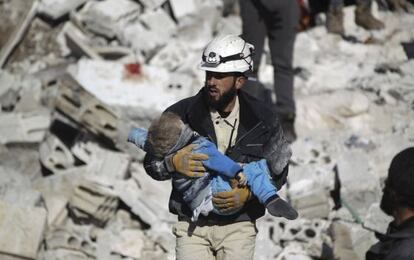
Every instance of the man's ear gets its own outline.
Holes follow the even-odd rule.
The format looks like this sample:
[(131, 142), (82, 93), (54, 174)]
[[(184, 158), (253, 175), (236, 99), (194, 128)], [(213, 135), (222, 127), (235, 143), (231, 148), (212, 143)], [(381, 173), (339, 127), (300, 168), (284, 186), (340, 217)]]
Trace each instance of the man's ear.
[(238, 76), (236, 79), (236, 85), (235, 83), (236, 89), (241, 89), (244, 84), (245, 84), (247, 79), (245, 78), (247, 77), (242, 76)]

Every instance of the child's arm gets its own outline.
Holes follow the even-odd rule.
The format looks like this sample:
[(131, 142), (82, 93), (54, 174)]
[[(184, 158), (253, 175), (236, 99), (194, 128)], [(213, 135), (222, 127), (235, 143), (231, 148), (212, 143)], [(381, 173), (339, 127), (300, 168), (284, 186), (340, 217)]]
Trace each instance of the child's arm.
[(135, 144), (136, 146), (145, 151), (145, 143), (147, 139), (148, 132), (146, 129), (140, 128), (133, 128), (129, 133), (127, 141)]
[(209, 169), (215, 171), (216, 173), (224, 175), (230, 178), (235, 178), (236, 174), (242, 171), (242, 167), (231, 159), (217, 150), (217, 147), (211, 142), (204, 138), (199, 138), (192, 143), (198, 145), (193, 151), (195, 153), (200, 153), (207, 154), (209, 158), (203, 161), (203, 165)]

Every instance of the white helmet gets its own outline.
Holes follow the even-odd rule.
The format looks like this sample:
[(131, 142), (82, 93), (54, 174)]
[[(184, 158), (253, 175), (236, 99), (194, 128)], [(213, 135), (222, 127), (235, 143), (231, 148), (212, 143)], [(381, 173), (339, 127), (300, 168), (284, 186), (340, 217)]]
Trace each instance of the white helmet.
[(215, 38), (204, 49), (202, 57), (202, 61), (199, 65), (198, 68), (203, 70), (217, 72), (242, 72), (240, 73), (251, 72), (253, 69), (253, 60), (254, 46), (248, 43), (240, 37), (236, 35), (226, 35)]

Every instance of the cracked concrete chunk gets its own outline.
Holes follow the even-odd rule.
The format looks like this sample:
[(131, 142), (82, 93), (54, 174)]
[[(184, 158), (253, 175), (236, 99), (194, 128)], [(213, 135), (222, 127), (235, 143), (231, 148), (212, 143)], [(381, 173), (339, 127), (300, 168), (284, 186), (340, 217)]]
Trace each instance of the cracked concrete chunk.
[(54, 20), (56, 20), (60, 18), (79, 7), (80, 6), (88, 1), (89, 0), (73, 0), (69, 1), (65, 0), (40, 0), (40, 3), (38, 8), (38, 12)]
[(187, 49), (185, 45), (179, 41), (172, 41), (164, 47), (150, 60), (149, 64), (151, 65), (163, 67), (171, 71), (175, 70), (181, 65), (182, 65), (189, 55)]
[(168, 0), (139, 0), (139, 2), (143, 5), (144, 5), (145, 8), (150, 9), (155, 9), (159, 7)]
[(41, 141), (44, 137), (48, 128), (49, 128), (51, 121), (50, 111), (39, 110), (31, 112), (23, 113), (0, 113), (0, 143), (4, 144), (11, 143), (37, 143)]
[(167, 37), (170, 37), (175, 34), (176, 30), (177, 30), (177, 26), (170, 16), (162, 9), (158, 9), (154, 11), (148, 11), (144, 13), (140, 16), (140, 19), (144, 25), (152, 31), (159, 34), (163, 35)]
[(131, 157), (128, 155), (123, 153), (112, 151), (99, 147), (99, 145), (95, 143), (89, 142), (78, 142), (72, 149), (73, 154), (87, 165), (89, 173), (104, 177), (110, 179), (117, 179), (121, 180), (126, 178), (128, 171), (130, 163)]
[(111, 252), (126, 257), (130, 257), (135, 259), (139, 259), (141, 257), (144, 246), (144, 233), (140, 230), (124, 229), (126, 230), (122, 230), (119, 236), (119, 240), (113, 243), (111, 247)]
[(58, 174), (64, 170), (69, 168), (74, 167), (75, 160), (69, 149), (65, 145), (60, 139), (53, 135), (48, 135), (44, 141), (41, 144), (39, 148), (40, 158), (43, 166), (54, 174)]
[(89, 235), (91, 227), (87, 226), (73, 226), (71, 227), (63, 227), (55, 229), (49, 233), (46, 239), (46, 243), (48, 250), (67, 249), (80, 252), (90, 257), (96, 258), (96, 243), (92, 241)]
[(116, 196), (111, 188), (96, 182), (90, 181), (86, 181), (76, 187), (72, 196), (69, 201), (69, 208), (70, 212), (74, 215), (75, 219), (80, 222), (90, 222), (94, 223), (99, 226), (105, 225), (108, 220), (114, 216), (118, 205), (118, 197)]
[(21, 257), (21, 258), (36, 259), (39, 247), (40, 244), (43, 238), (43, 234), (46, 224), (46, 211), (42, 208), (23, 208), (10, 205), (0, 201), (0, 258), (3, 259), (1, 255), (13, 255)]
[(117, 31), (122, 29), (126, 24), (138, 17), (141, 12), (141, 7), (136, 2), (128, 0), (107, 0), (103, 1), (92, 1), (87, 3), (80, 12), (74, 14), (74, 18), (87, 29), (97, 34), (105, 36), (109, 38), (113, 38), (117, 35)]

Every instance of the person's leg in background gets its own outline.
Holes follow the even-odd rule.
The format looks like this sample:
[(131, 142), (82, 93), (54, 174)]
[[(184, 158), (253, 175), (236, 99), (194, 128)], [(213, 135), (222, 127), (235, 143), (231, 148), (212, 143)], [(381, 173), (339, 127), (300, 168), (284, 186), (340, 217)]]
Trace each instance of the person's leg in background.
[(367, 30), (379, 30), (385, 28), (384, 23), (383, 23), (379, 20), (373, 16), (372, 11), (371, 13), (372, 0), (356, 0), (355, 19), (355, 23), (363, 28)]
[(243, 87), (244, 90), (255, 97), (262, 100), (271, 106), (271, 92), (262, 85), (258, 80), (258, 72), (261, 59), (263, 52), (265, 39), (267, 34), (265, 22), (263, 18), (262, 12), (264, 11), (264, 7), (260, 3), (260, 1), (250, 0), (239, 0), (240, 8), (240, 14), (242, 21), (242, 38), (249, 43), (253, 44), (255, 48), (255, 53), (253, 59), (253, 67), (254, 71), (252, 75), (249, 75), (249, 79)]
[(344, 35), (345, 31), (344, 32), (343, 17), (343, 8), (344, 4), (343, 0), (330, 0), (329, 6), (328, 9), (326, 16), (326, 28), (328, 33), (338, 34), (340, 35)]
[(266, 6), (268, 11), (265, 16), (268, 33), (271, 58), (274, 69), (274, 88), (276, 95), (276, 111), (278, 115), (286, 138), (289, 142), (293, 142), (296, 138), (296, 133), (294, 127), (294, 123), (296, 111), (294, 96), (294, 83), (293, 58), (294, 44), (296, 36), (296, 32), (300, 16), (299, 6), (297, 1), (275, 0), (262, 0), (263, 5)]

